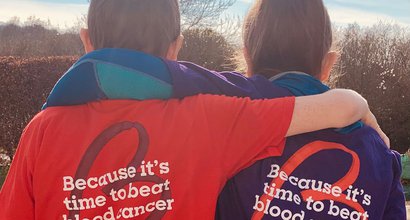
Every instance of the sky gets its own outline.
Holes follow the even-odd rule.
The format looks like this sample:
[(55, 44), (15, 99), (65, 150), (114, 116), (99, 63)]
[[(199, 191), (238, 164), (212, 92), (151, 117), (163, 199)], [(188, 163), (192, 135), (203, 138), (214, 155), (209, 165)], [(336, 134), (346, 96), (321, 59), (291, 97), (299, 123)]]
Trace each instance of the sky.
[[(401, 25), (410, 27), (410, 0), (324, 0), (325, 4), (328, 8), (330, 16), (333, 22), (337, 24), (344, 25), (356, 22), (362, 25), (371, 25), (381, 21), (385, 21), (395, 23)], [(72, 26), (78, 19), (87, 12), (88, 0), (0, 0), (0, 22), (7, 22), (13, 17), (18, 16), (23, 23), (30, 15), (45, 20), (50, 20), (51, 24), (63, 28)], [(237, 0), (237, 3), (229, 9), (227, 13), (241, 16), (245, 15), (250, 6), (254, 0)]]

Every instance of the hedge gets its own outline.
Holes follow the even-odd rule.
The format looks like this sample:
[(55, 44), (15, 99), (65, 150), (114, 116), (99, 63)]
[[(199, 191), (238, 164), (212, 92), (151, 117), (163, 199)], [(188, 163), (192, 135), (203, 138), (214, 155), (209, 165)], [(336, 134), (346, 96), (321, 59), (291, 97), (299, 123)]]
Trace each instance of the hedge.
[(0, 151), (12, 158), (13, 155), (23, 129), (36, 113), (40, 111), (41, 107), (52, 88), (55, 83), (61, 76), (75, 61), (77, 57), (56, 57), (34, 58), (4, 57), (0, 57), (0, 80), (1, 78), (0, 88)]

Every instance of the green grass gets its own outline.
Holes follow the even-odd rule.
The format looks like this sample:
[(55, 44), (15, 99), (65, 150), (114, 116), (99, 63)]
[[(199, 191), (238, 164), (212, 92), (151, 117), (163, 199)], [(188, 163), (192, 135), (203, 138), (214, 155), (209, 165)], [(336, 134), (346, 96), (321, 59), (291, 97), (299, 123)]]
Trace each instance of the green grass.
[(404, 188), (406, 199), (408, 201), (410, 201), (410, 185), (405, 185), (403, 186)]

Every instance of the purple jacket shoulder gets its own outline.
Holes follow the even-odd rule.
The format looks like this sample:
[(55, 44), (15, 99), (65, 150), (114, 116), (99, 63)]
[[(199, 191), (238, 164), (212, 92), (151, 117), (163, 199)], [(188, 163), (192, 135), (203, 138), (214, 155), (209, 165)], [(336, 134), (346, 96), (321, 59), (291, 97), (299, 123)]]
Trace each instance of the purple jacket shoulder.
[(254, 77), (250, 79), (239, 73), (235, 72), (222, 72), (220, 73), (208, 70), (195, 64), (187, 62), (179, 62), (165, 61), (170, 71), (173, 82), (173, 98), (182, 98), (199, 94), (208, 94), (223, 95), (241, 97), (249, 97), (253, 99), (275, 98), (287, 96), (293, 96), (288, 90), (277, 87), (272, 87), (270, 82), (265, 77)]

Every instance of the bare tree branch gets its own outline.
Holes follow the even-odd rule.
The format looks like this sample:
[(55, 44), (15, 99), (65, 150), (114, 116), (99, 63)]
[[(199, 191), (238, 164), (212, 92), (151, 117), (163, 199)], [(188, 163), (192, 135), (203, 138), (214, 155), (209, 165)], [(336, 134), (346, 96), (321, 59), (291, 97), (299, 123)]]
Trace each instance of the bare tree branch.
[(236, 0), (180, 0), (180, 7), (182, 18), (182, 25), (184, 29), (188, 29), (202, 27), (209, 27), (215, 24), (218, 20), (222, 14), (224, 12), (236, 2)]

